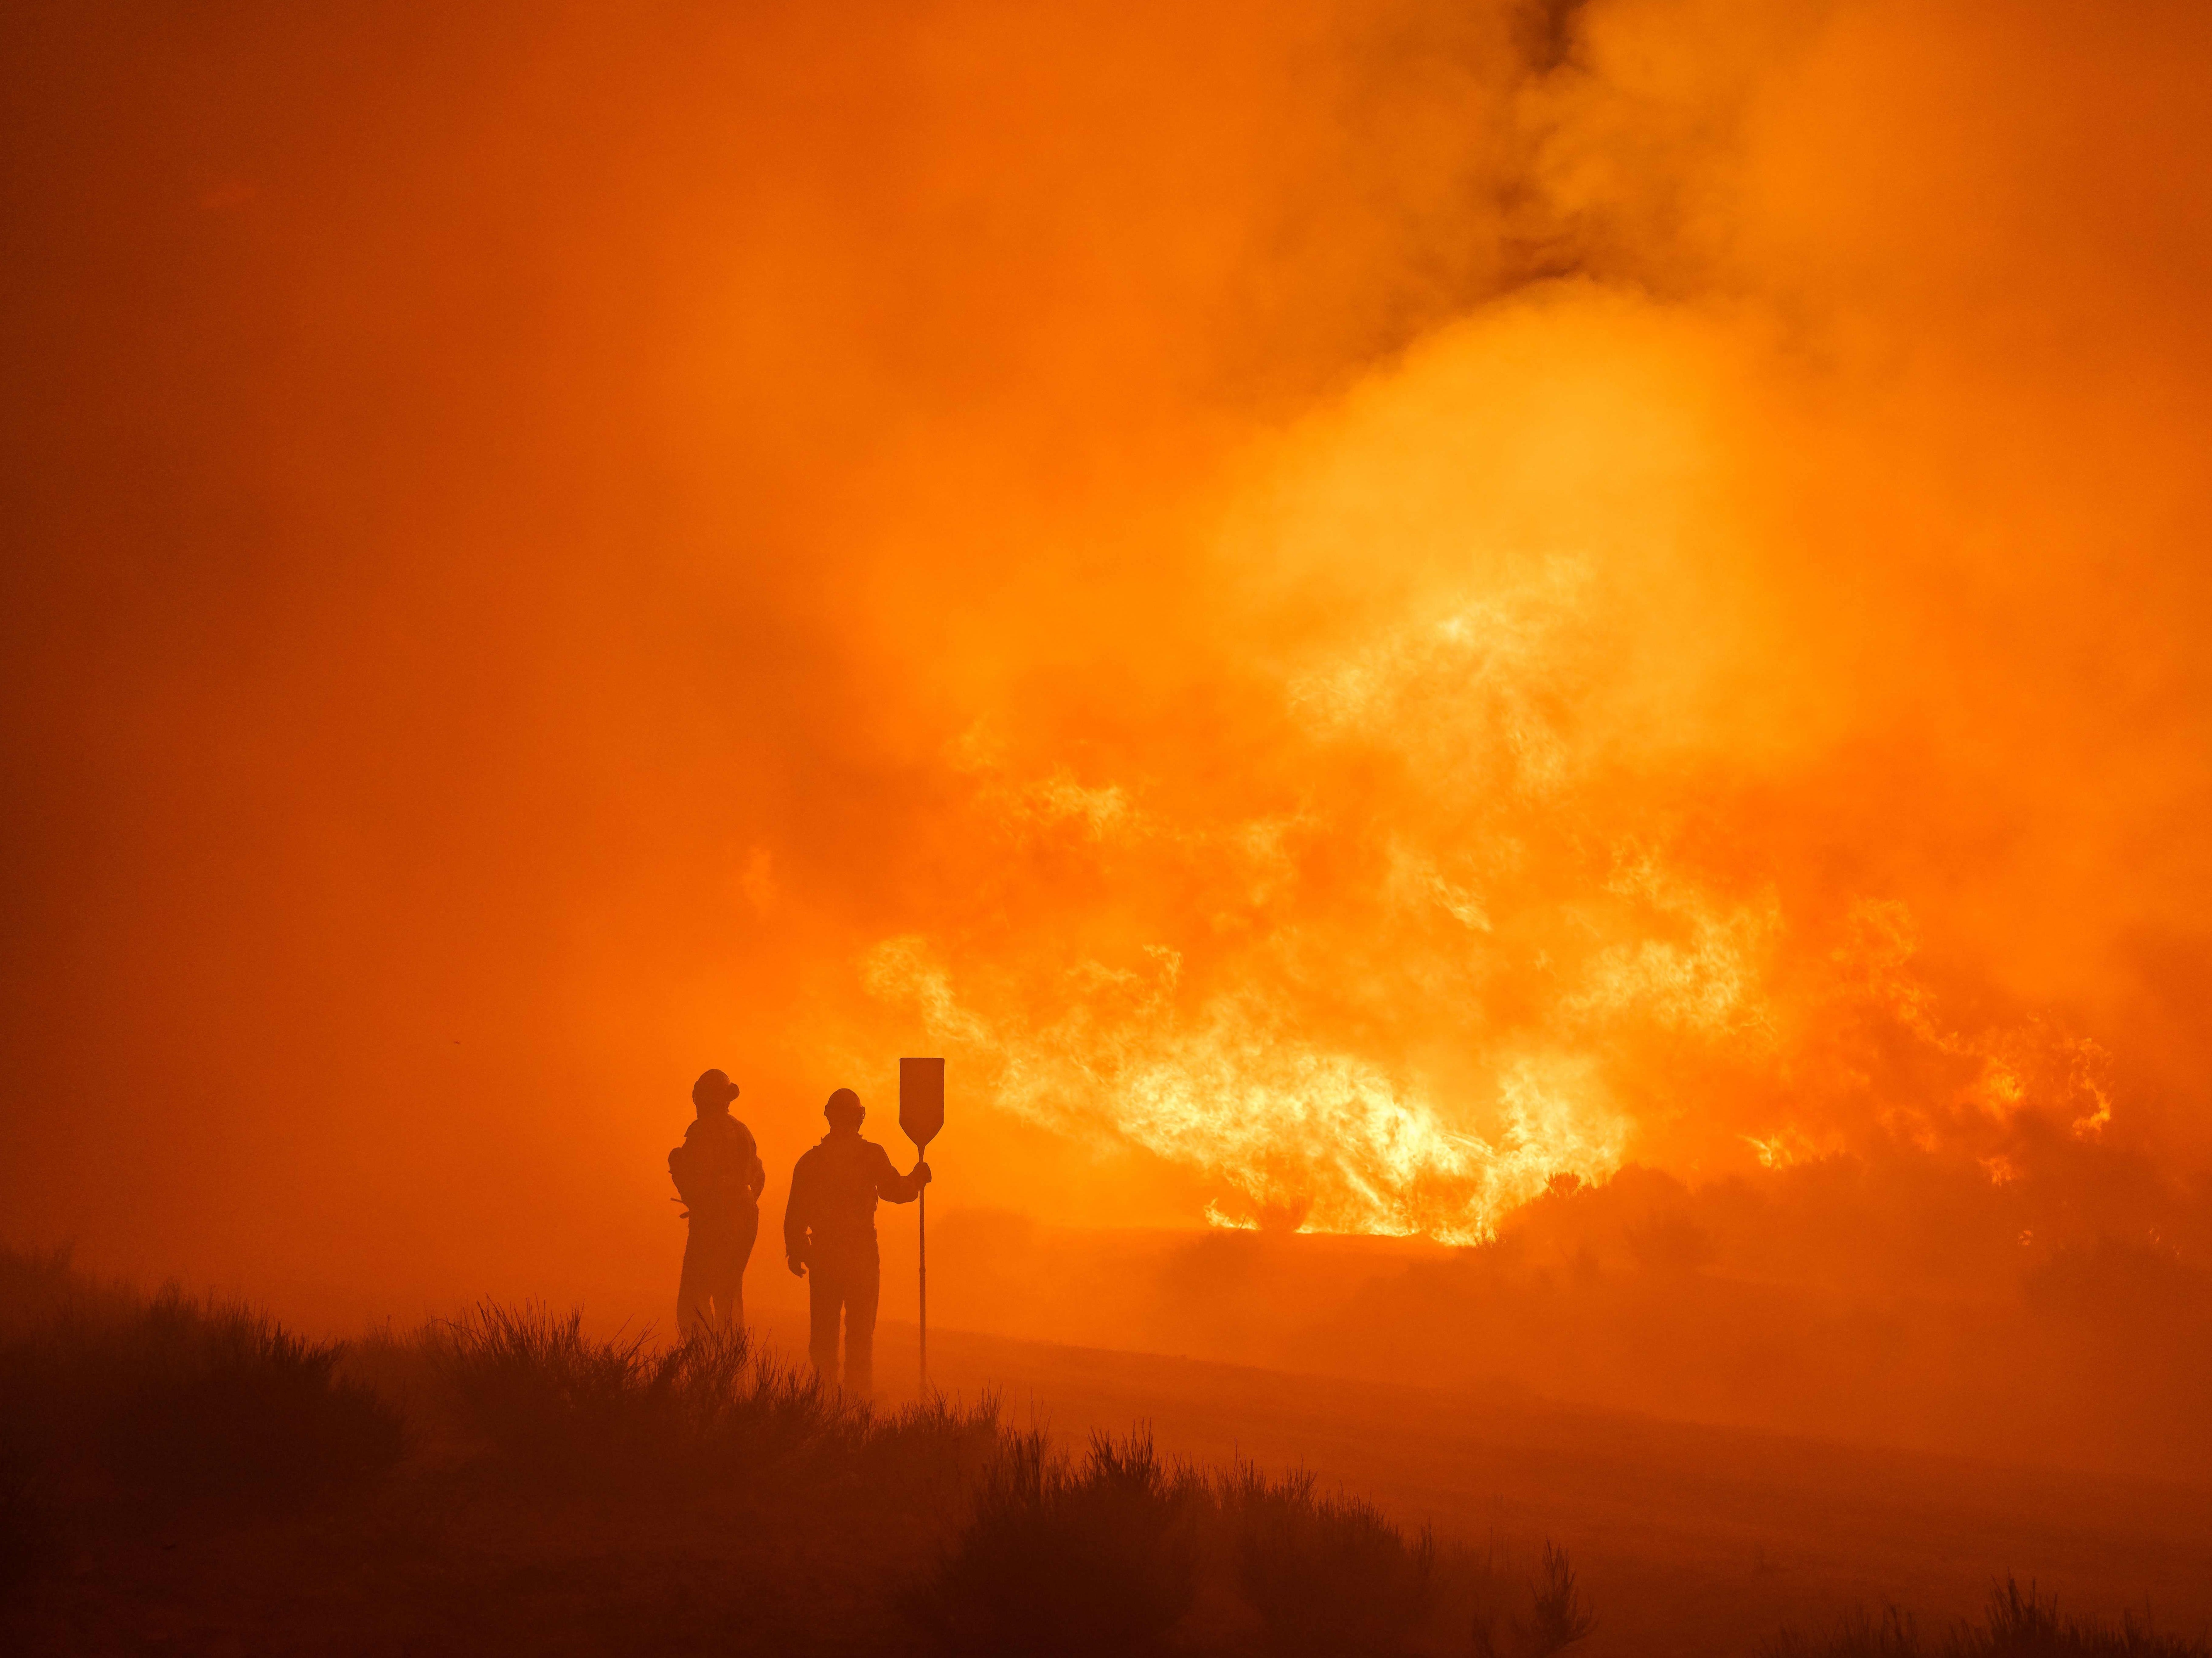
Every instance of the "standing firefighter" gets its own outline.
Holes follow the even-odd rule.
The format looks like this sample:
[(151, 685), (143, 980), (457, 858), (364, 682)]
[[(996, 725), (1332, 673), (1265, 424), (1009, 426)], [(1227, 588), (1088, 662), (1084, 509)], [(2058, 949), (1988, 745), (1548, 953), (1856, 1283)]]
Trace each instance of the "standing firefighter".
[(872, 1391), (872, 1340), (879, 1291), (879, 1262), (873, 1216), (878, 1198), (897, 1204), (914, 1201), (932, 1177), (926, 1161), (901, 1176), (881, 1146), (860, 1137), (865, 1110), (853, 1090), (842, 1088), (830, 1096), (824, 1111), (830, 1132), (801, 1156), (794, 1170), (784, 1225), (787, 1255), (793, 1273), (810, 1278), (811, 1356), (817, 1376), (826, 1387), (836, 1382), (841, 1313), (844, 1321), (843, 1387), (862, 1397)]
[(727, 1109), (740, 1090), (722, 1070), (704, 1071), (692, 1088), (696, 1119), (687, 1130), (684, 1143), (669, 1153), (668, 1168), (687, 1211), (690, 1227), (678, 1297), (678, 1330), (685, 1338), (712, 1324), (732, 1330), (743, 1327), (743, 1275), (756, 1239), (759, 1219), (758, 1200), (766, 1176), (751, 1133)]

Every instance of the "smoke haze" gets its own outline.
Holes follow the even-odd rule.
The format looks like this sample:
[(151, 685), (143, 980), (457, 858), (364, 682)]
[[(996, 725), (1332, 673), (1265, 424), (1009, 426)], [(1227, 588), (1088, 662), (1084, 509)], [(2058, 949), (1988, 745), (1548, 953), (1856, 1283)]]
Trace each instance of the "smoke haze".
[[(2065, 1283), (2085, 1260), (2154, 1284), (2144, 1320), (2203, 1304), (2208, 1221), (2207, 531), (2209, 20), (2197, 7), (1595, 1), (1578, 6), (880, 7), (27, 9), (7, 23), (7, 1122), (9, 1230), (137, 1269), (445, 1299), (674, 1275), (662, 1163), (698, 1070), (727, 1067), (781, 1186), (830, 1088), (857, 1087), (890, 1140), (896, 1056), (949, 1055), (943, 1201), (1031, 1222), (1383, 1233), (1488, 1248), (1597, 1202), (1588, 1259), (1865, 1289)], [(1426, 1328), (1423, 1280), (1361, 1328)]]

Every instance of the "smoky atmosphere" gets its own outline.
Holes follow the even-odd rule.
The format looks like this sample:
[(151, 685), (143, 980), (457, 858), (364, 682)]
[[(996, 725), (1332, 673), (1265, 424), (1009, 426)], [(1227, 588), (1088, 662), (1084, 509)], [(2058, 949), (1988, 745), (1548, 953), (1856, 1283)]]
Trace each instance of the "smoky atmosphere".
[(2205, 1655), (2212, 1624), (2212, 10), (2163, 0), (1277, 0), (1277, 3), (32, 3), (0, 19), (0, 1632), (25, 1651), (1696, 1655)]

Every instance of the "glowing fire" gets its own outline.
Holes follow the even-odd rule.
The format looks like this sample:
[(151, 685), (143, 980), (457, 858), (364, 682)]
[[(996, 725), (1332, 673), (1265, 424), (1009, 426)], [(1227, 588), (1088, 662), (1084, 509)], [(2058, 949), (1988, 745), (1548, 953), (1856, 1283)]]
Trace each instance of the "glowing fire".
[[(1345, 601), (1269, 625), (1270, 591), (1249, 595), (1259, 710), (1223, 772), (1161, 777), (1146, 762), (1176, 758), (1182, 733), (1164, 729), (1111, 769), (1023, 747), (982, 719), (949, 756), (970, 788), (978, 909), (1004, 920), (881, 942), (865, 962), (868, 990), (971, 1064), (1003, 1110), (1073, 1134), (1120, 1138), (1205, 1176), (1216, 1222), (1479, 1240), (1559, 1176), (1602, 1180), (1630, 1155), (1732, 1156), (1771, 1169), (1841, 1150), (1865, 1125), (1929, 1147), (2002, 1128), (2033, 1101), (2063, 1100), (2077, 1134), (2095, 1135), (2112, 1111), (2097, 1050), (2030, 1020), (1955, 1031), (1918, 972), (1911, 915), (1888, 899), (1791, 916), (1758, 857), (1699, 854), (1684, 831), (1705, 811), (1696, 765), (1723, 739), (1735, 765), (1760, 741), (1722, 694), (1732, 667), (1702, 616), (1689, 632), (1652, 594), (1699, 594), (1711, 582), (1674, 526), (1706, 487), (1706, 439), (1665, 373), (1671, 343), (1613, 310), (1601, 361), (1587, 320), (1533, 312), (1449, 340), (1285, 445), (1270, 483), (1224, 532), (1223, 569), (1282, 570)], [(1548, 367), (1513, 421), (1498, 408), (1499, 365), (1534, 352)], [(1080, 726), (1053, 735), (1078, 752), (1091, 741)]]
[(1102, 1129), (1218, 1179), (1226, 1191), (1208, 1217), (1221, 1225), (1425, 1235), (1467, 1243), (1490, 1236), (1498, 1218), (1563, 1173), (1598, 1179), (1618, 1167), (1627, 1125), (1599, 1100), (1589, 1066), (1566, 1059), (1524, 1059), (1498, 1078), (1496, 1106), (1504, 1126), (1492, 1140), (1450, 1127), (1432, 1100), (1357, 1056), (1306, 1045), (1249, 1004), (1214, 1003), (1186, 1025), (1174, 1008), (1171, 957), (1127, 1021), (1102, 1029), (1087, 1006), (1048, 1028), (1012, 1034), (961, 1005), (946, 974), (918, 939), (896, 939), (877, 948), (868, 965), (871, 986), (886, 997), (910, 999), (927, 1009), (931, 1032), (988, 1067), (1000, 1106), (1061, 1130)]

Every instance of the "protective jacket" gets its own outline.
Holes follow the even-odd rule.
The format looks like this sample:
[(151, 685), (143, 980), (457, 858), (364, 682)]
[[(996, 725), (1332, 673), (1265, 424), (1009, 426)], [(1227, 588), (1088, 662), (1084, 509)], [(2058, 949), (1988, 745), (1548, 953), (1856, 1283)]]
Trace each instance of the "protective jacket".
[(743, 1124), (725, 1113), (701, 1115), (687, 1128), (684, 1143), (669, 1153), (668, 1170), (695, 1226), (719, 1227), (757, 1222), (759, 1193), (765, 1179), (754, 1138)]
[(806, 1261), (817, 1251), (842, 1254), (862, 1249), (873, 1255), (876, 1241), (873, 1216), (878, 1199), (901, 1204), (915, 1199), (922, 1187), (919, 1179), (898, 1173), (884, 1148), (855, 1134), (842, 1136), (833, 1132), (801, 1155), (795, 1167), (784, 1223), (787, 1255), (795, 1260)]

